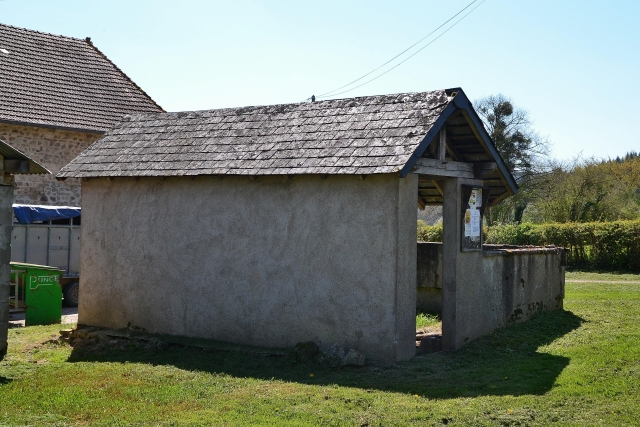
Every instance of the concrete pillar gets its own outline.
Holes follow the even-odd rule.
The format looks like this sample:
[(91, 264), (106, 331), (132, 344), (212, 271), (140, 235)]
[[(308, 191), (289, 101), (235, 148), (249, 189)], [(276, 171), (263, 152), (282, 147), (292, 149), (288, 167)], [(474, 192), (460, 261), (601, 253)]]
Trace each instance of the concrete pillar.
[(396, 272), (395, 311), (396, 318), (395, 329), (396, 350), (395, 361), (409, 360), (415, 356), (416, 292), (417, 252), (415, 225), (417, 221), (417, 212), (415, 205), (418, 195), (418, 175), (410, 174), (405, 179), (399, 179), (398, 194), (396, 244)]
[[(465, 293), (469, 294), (471, 290), (464, 287), (473, 286), (474, 281), (466, 280), (461, 276), (465, 270), (463, 263), (465, 258), (461, 251), (462, 215), (462, 184), (482, 186), (482, 181), (457, 178), (444, 179), (443, 190), (444, 194), (443, 211), (443, 246), (442, 275), (442, 340), (443, 350), (451, 351), (460, 348), (465, 343), (465, 326), (463, 304)], [(471, 258), (467, 256), (467, 262)]]
[(443, 186), (444, 197), (443, 204), (443, 254), (442, 277), (442, 342), (443, 350), (455, 350), (457, 333), (456, 320), (458, 314), (456, 309), (457, 259), (460, 252), (460, 231), (461, 221), (460, 217), (461, 205), (461, 179), (457, 178), (444, 179)]
[(3, 359), (7, 349), (7, 339), (9, 312), (9, 287), (10, 275), (11, 241), (12, 219), (13, 186), (9, 185), (0, 185), (0, 360)]

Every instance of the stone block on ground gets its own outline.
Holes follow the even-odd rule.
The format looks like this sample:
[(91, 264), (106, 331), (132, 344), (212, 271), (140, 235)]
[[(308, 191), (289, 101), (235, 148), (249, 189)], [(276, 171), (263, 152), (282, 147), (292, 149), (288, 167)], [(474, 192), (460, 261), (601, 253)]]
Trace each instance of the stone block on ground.
[(293, 356), (297, 362), (315, 362), (320, 352), (319, 348), (315, 342), (311, 341), (305, 342), (298, 342), (294, 347), (293, 352)]
[(365, 356), (361, 353), (351, 348), (348, 353), (344, 356), (342, 362), (342, 366), (363, 366), (365, 361)]
[(344, 348), (338, 344), (334, 344), (329, 348), (321, 353), (318, 357), (318, 363), (332, 368), (336, 368), (342, 366), (342, 361), (345, 355)]

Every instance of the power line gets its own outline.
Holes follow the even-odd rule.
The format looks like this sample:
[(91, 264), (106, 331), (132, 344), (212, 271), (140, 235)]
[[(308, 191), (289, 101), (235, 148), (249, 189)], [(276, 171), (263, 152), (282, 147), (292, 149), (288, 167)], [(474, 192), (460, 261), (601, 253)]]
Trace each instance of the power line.
[(364, 75), (353, 81), (345, 85), (331, 91), (318, 95), (318, 97), (325, 97), (325, 96), (338, 91), (353, 84), (354, 83), (359, 81), (383, 67), (402, 55), (423, 41), (436, 32), (467, 9), (479, 0), (474, 0), (438, 27), (425, 36), (415, 43), (392, 58), (378, 67)]
[(429, 46), (445, 34), (484, 3), (487, 0), (482, 0), (478, 5), (471, 10), (431, 41), (414, 53), (389, 69), (369, 80), (359, 85), (341, 92), (333, 93), (354, 83), (373, 73), (398, 57), (428, 37), (441, 28), (473, 4), (479, 0), (475, 0), (443, 24), (416, 43), (384, 64), (350, 83), (332, 91), (323, 94), (316, 97), (316, 99), (332, 97), (349, 92), (365, 85), (381, 77), (404, 63), (416, 55)]

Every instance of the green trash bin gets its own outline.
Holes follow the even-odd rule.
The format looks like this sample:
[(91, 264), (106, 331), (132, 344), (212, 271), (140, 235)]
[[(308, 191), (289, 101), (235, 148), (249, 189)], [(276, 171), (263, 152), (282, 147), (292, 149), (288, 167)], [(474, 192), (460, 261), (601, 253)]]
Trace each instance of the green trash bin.
[(63, 271), (54, 267), (23, 263), (11, 262), (11, 292), (10, 305), (15, 310), (25, 309), (25, 326), (61, 323), (62, 304), (62, 296), (61, 279)]

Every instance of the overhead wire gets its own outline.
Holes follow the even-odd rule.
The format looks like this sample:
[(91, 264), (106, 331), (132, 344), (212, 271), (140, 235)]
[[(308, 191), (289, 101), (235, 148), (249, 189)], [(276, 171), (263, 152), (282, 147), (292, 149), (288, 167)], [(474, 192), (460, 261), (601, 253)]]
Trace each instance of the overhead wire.
[(324, 97), (331, 94), (331, 93), (336, 92), (353, 84), (372, 74), (373, 73), (388, 64), (416, 46), (450, 22), (479, 0), (474, 0), (466, 6), (442, 24), (425, 36), (409, 47), (378, 67), (358, 78), (338, 88), (328, 92), (319, 95), (316, 97)]
[[(432, 44), (449, 31), (484, 3), (487, 0), (483, 0), (477, 5), (453, 24), (424, 46), (391, 68), (371, 79), (361, 84), (341, 92), (335, 93), (336, 91), (349, 86), (383, 67), (416, 45), (421, 42), (441, 28), (473, 4), (479, 0), (475, 0), (463, 9), (443, 24), (416, 43), (384, 64), (372, 71), (355, 80), (350, 83), (332, 91), (323, 94), (316, 97), (316, 99), (332, 97), (346, 93), (361, 87), (383, 76), (404, 63)], [(308, 100), (312, 98), (307, 98)]]

